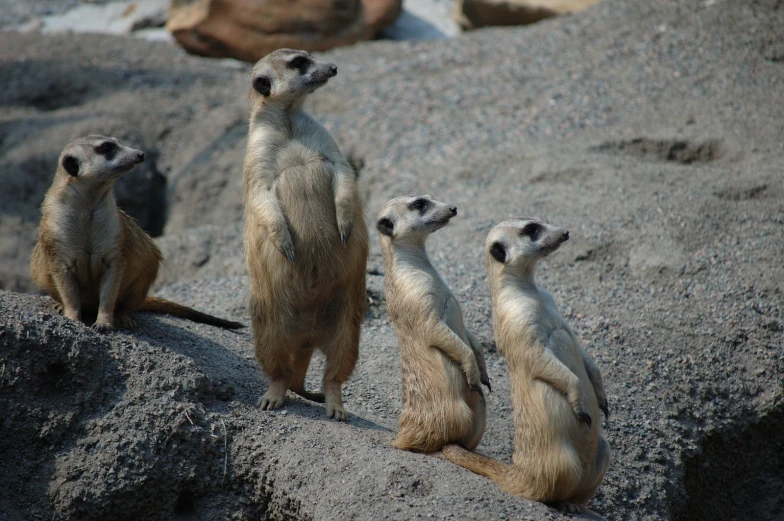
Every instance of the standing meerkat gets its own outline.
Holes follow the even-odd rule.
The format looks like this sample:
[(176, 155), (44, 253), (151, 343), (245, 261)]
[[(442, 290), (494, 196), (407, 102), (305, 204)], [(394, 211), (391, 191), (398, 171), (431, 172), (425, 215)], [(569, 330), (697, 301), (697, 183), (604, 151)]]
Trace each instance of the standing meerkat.
[[(342, 385), (351, 375), (358, 357), (360, 326), (366, 310), (366, 266), (368, 254), (368, 239), (362, 204), (357, 191), (355, 173), (327, 131), (301, 108), (305, 98), (337, 74), (337, 66), (316, 59), (303, 51), (280, 49), (261, 59), (253, 68), (248, 142), (244, 165), (245, 225), (246, 264), (250, 280), (249, 305), (257, 360), (272, 382), (258, 404), (263, 409), (276, 409), (283, 406), (287, 389), (307, 398), (326, 403), (326, 416), (346, 421), (347, 415), (342, 403)], [(305, 392), (304, 381), (314, 348), (320, 348), (326, 359), (322, 394)]]
[(444, 227), (457, 212), (457, 208), (434, 200), (429, 195), (391, 199), (378, 214), (377, 226), (385, 265), (385, 290), (387, 305), (398, 337), (402, 373), (403, 409), (399, 418), (399, 428), (394, 444), (398, 448), (426, 452), (435, 451), (450, 443), (458, 443), (472, 451), (479, 443), (485, 430), (486, 406), (480, 383), (490, 387), (481, 346), (476, 339), (464, 326), (461, 308), (446, 284), (431, 263), (425, 250), (425, 241), (430, 234)]
[(581, 347), (576, 335), (559, 312), (551, 295), (534, 282), (534, 270), (537, 262), (554, 251), (570, 237), (568, 231), (531, 218), (517, 218), (500, 223), (489, 232), (486, 242), (486, 262), (493, 307), (493, 321), (496, 343), (509, 368), (514, 413), (515, 445), (512, 465), (504, 464), (456, 446), (445, 447), (443, 453), (451, 461), (492, 479), (507, 493), (550, 504), (569, 513), (580, 513), (602, 519), (585, 506), (600, 484), (610, 463), (610, 448), (600, 431), (599, 410), (610, 416), (600, 372), (590, 357)]
[(161, 252), (150, 237), (130, 217), (117, 207), (114, 192), (115, 181), (144, 160), (144, 152), (120, 144), (115, 138), (89, 134), (68, 144), (61, 153), (53, 183), (44, 197), (38, 240), (31, 257), (31, 274), (34, 282), (56, 300), (67, 318), (80, 321), (83, 315), (97, 316), (93, 328), (100, 332), (136, 326), (130, 314), (137, 310), (166, 313), (196, 321), (232, 329), (245, 327), (240, 323), (223, 320), (166, 300), (147, 296), (148, 290), (155, 279), (162, 259)]

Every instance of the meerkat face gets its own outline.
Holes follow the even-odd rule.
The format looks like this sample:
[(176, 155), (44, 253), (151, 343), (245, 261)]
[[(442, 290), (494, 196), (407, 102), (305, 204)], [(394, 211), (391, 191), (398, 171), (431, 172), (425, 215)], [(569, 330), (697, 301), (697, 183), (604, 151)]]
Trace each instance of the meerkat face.
[(511, 267), (530, 268), (534, 266), (536, 262), (558, 249), (562, 243), (569, 239), (569, 233), (566, 229), (554, 226), (534, 218), (521, 217), (505, 221), (497, 225), (489, 232), (486, 242), (486, 249), (488, 256), (488, 262), (495, 262)]
[(311, 93), (326, 84), (328, 80), (337, 75), (337, 68), (335, 64), (316, 59), (307, 52), (289, 49), (278, 49), (261, 59), (254, 67), (252, 73), (252, 86), (254, 91), (266, 99), (277, 99), (283, 101), (293, 101), (306, 94)]
[(394, 241), (410, 239), (415, 240), (421, 240), (425, 238), (431, 233), (447, 225), (451, 218), (457, 214), (457, 208), (435, 200), (429, 195), (401, 197), (390, 200), (378, 214), (377, 223), (377, 228), (380, 234), (389, 237)]
[(59, 161), (59, 166), (72, 182), (89, 183), (99, 183), (112, 182), (131, 170), (145, 159), (144, 152), (123, 145), (115, 138), (96, 135), (90, 135), (78, 139), (67, 145), (61, 154)]

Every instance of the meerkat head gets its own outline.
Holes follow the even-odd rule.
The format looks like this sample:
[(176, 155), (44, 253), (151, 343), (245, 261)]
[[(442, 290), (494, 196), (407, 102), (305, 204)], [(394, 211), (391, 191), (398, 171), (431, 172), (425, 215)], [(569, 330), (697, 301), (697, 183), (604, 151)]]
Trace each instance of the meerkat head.
[(527, 271), (533, 268), (538, 261), (558, 249), (562, 243), (569, 239), (569, 233), (566, 229), (554, 226), (535, 218), (521, 217), (502, 222), (491, 229), (486, 240), (486, 251), (488, 267), (496, 265)]
[(145, 152), (122, 145), (116, 138), (97, 135), (91, 135), (74, 140), (68, 144), (60, 154), (57, 173), (70, 182), (91, 185), (97, 185), (112, 183), (131, 170), (145, 159)]
[(420, 195), (394, 198), (388, 202), (378, 214), (377, 219), (377, 228), (380, 234), (389, 238), (393, 241), (410, 241), (414, 242), (423, 241), (433, 232), (447, 225), (451, 218), (457, 214), (457, 208), (435, 200), (429, 195)]
[(263, 99), (280, 101), (286, 103), (291, 103), (316, 90), (326, 84), (328, 80), (337, 75), (337, 68), (335, 64), (318, 60), (305, 51), (288, 49), (279, 49), (269, 54), (257, 62), (252, 71), (252, 88), (251, 95), (259, 94)]

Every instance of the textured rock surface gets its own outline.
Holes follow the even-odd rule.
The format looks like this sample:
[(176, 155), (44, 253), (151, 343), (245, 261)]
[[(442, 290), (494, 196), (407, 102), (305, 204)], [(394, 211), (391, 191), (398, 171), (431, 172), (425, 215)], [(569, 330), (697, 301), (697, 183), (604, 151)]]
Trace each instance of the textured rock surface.
[[(505, 365), (494, 348), (481, 244), (490, 225), (511, 215), (534, 214), (570, 229), (573, 239), (549, 259), (539, 274), (603, 371), (613, 415), (605, 425), (614, 460), (592, 507), (612, 520), (778, 520), (784, 503), (782, 428), (784, 421), (784, 261), (783, 105), (771, 101), (784, 84), (784, 14), (776, 1), (642, 2), (608, 0), (577, 17), (564, 17), (526, 28), (483, 30), (450, 41), (422, 44), (371, 43), (329, 53), (341, 73), (309, 101), (309, 109), (331, 132), (358, 167), (369, 220), (390, 196), (421, 191), (460, 207), (458, 218), (429, 241), (431, 257), (465, 309), (466, 323), (484, 344), (494, 391), (488, 398), (489, 423), (479, 451), (509, 462), (512, 452), (511, 403)], [(0, 518), (15, 519), (415, 519), (569, 519), (543, 506), (502, 494), (490, 483), (438, 458), (395, 451), (389, 447), (401, 401), (397, 347), (383, 300), (383, 268), (375, 239), (367, 276), (371, 305), (362, 338), (360, 362), (346, 389), (347, 426), (324, 420), (322, 407), (291, 397), (285, 414), (260, 412), (253, 405), (266, 383), (253, 361), (250, 334), (227, 332), (166, 317), (141, 314), (138, 331), (99, 336), (54, 314), (51, 300), (0, 291)], [(168, 222), (159, 242), (167, 255), (158, 294), (246, 323), (247, 280), (243, 276), (240, 185), (248, 70), (189, 57), (163, 44), (96, 36), (45, 37), (0, 32), (0, 155), (19, 159), (32, 152), (56, 156), (69, 136), (121, 122), (132, 144), (157, 153), (155, 164), (168, 178)], [(0, 191), (0, 275), (6, 275), (23, 243), (19, 229), (34, 229), (34, 216), (16, 208)], [(55, 78), (74, 89), (61, 89), (48, 110), (31, 103)], [(320, 360), (316, 360), (308, 385), (318, 388)], [(7, 80), (25, 66), (30, 83)], [(18, 140), (26, 124), (41, 130)], [(36, 184), (27, 197), (41, 197)]]
[(532, 24), (545, 19), (566, 14), (579, 12), (599, 2), (601, 0), (456, 0), (455, 19), (463, 29), (473, 29), (490, 26), (507, 26)]
[(254, 63), (269, 52), (279, 48), (293, 48), (311, 51), (321, 51), (375, 37), (401, 13), (402, 0), (293, 0), (282, 3), (274, 0), (257, 1), (239, 0), (172, 0), (167, 27), (178, 42), (191, 53), (214, 57), (231, 57)]

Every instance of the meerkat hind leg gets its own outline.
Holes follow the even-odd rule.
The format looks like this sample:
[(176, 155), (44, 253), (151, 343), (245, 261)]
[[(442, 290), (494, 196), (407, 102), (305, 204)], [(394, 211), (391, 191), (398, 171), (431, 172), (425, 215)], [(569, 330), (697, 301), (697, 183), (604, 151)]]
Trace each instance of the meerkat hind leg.
[(346, 422), (348, 415), (344, 408), (342, 401), (342, 385), (350, 376), (358, 359), (359, 337), (359, 328), (350, 326), (348, 317), (343, 317), (335, 333), (323, 350), (326, 358), (325, 369), (323, 380), (323, 389), (325, 397), (327, 417)]
[(270, 377), (270, 383), (267, 391), (263, 394), (258, 403), (259, 407), (263, 410), (281, 409), (285, 403), (285, 396), (290, 384), (292, 375), (291, 358), (291, 352), (299, 347), (291, 346), (289, 342), (282, 343), (273, 341), (275, 347), (271, 349), (267, 348), (260, 353), (259, 344), (266, 342), (267, 338), (255, 338), (257, 350), (257, 357), (264, 371)]

